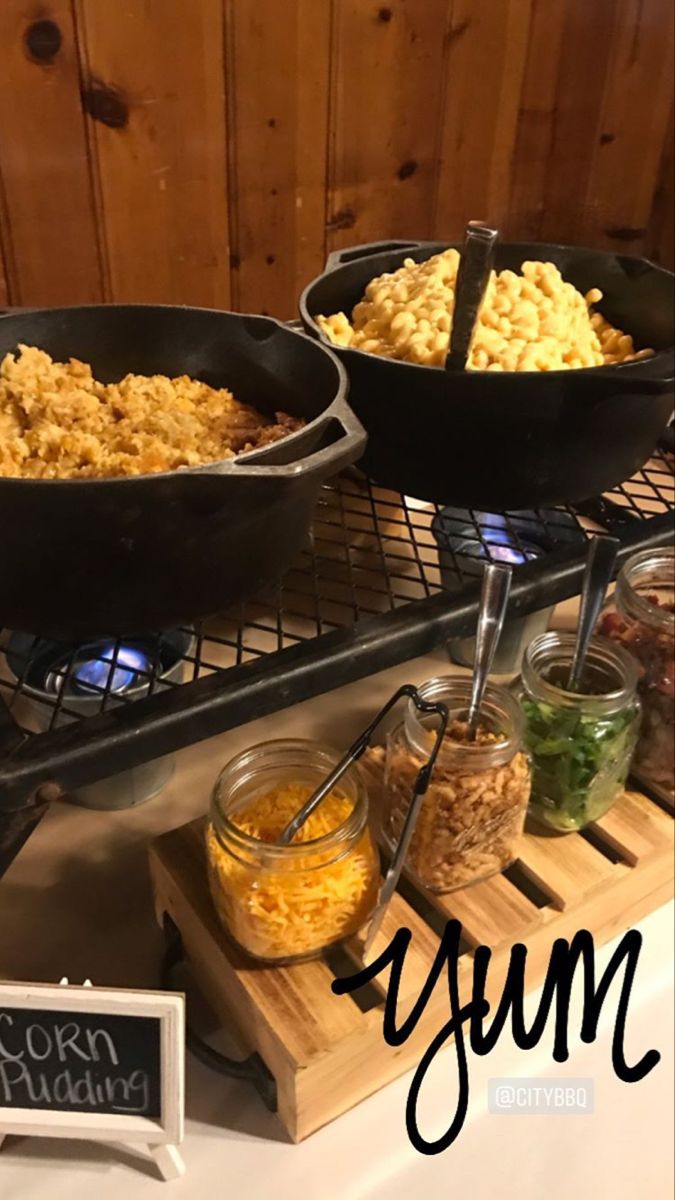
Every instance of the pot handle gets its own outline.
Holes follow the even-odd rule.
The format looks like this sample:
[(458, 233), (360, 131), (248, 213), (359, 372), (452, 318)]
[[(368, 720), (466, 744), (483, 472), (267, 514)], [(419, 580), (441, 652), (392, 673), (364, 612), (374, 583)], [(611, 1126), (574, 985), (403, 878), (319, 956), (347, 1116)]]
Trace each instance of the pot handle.
[(337, 474), (360, 458), (365, 448), (367, 440), (366, 431), (356, 417), (350, 413), (348, 417), (343, 411), (329, 418), (338, 422), (342, 432), (338, 439), (327, 447), (315, 452), (297, 464), (296, 474), (306, 476), (317, 474), (326, 478)]
[(382, 252), (407, 249), (418, 249), (428, 244), (435, 244), (417, 240), (393, 239), (372, 242), (350, 247), (346, 247), (330, 252), (327, 257), (324, 268), (324, 273), (328, 273), (340, 266)]
[(327, 432), (331, 424), (339, 425), (340, 431), (331, 443), (297, 460), (288, 462), (274, 462), (276, 449), (281, 457), (288, 448), (287, 440), (283, 439), (273, 447), (265, 447), (254, 456), (254, 452), (244, 458), (235, 459), (234, 467), (243, 473), (260, 474), (276, 470), (287, 478), (318, 476), (322, 479), (337, 474), (347, 466), (351, 465), (361, 456), (367, 440), (366, 431), (346, 404), (326, 413), (326, 419), (319, 428), (320, 433)]
[(671, 351), (664, 363), (664, 352), (659, 352), (651, 359), (644, 359), (616, 367), (610, 366), (594, 368), (593, 381), (603, 381), (611, 384), (614, 390), (622, 392), (643, 392), (649, 394), (665, 393), (675, 382), (675, 365)]

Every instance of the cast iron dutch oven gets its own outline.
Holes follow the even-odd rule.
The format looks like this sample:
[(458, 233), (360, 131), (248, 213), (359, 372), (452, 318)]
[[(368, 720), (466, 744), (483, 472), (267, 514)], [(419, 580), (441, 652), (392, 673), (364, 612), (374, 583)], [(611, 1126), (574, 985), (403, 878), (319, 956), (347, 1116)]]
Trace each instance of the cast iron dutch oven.
[(110, 383), (129, 373), (186, 375), (231, 389), (236, 397), (264, 412), (284, 411), (307, 420), (306, 427), (281, 441), (231, 460), (171, 472), (129, 478), (39, 481), (0, 477), (0, 626), (56, 638), (77, 638), (156, 631), (210, 614), (250, 594), (283, 571), (306, 537), (320, 483), (357, 458), (364, 448), (365, 434), (346, 402), (346, 373), (335, 356), (314, 340), (270, 318), (174, 306), (102, 305), (9, 313), (0, 318), (0, 359), (20, 343), (39, 347), (61, 362), (73, 356), (91, 364), (96, 377)]
[[(672, 412), (674, 385), (673, 325), (674, 311), (673, 274), (643, 259), (559, 245), (497, 243), (495, 268), (518, 271), (527, 259), (551, 261), (583, 293), (596, 286), (605, 294), (599, 308), (609, 321), (634, 337), (636, 348), (653, 347), (658, 353), (652, 358), (632, 364), (543, 373), (459, 372), (390, 360), (357, 350), (333, 347), (349, 372), (351, 405), (368, 433), (367, 450), (359, 465), (378, 483), (424, 500), (492, 510), (527, 508), (589, 499), (629, 478), (648, 459)], [(447, 248), (448, 242), (392, 241), (347, 248), (329, 256), (324, 274), (310, 283), (301, 296), (300, 313), (305, 328), (330, 346), (315, 317), (343, 311), (349, 316), (372, 278), (397, 269), (408, 256), (418, 263)]]

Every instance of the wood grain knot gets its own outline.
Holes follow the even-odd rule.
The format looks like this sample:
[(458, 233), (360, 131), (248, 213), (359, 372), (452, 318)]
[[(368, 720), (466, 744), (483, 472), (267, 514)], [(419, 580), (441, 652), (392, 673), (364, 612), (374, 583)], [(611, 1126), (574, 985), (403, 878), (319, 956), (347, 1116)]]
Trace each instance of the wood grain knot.
[(82, 101), (84, 109), (92, 118), (111, 128), (118, 129), (126, 126), (129, 118), (129, 108), (128, 103), (120, 90), (97, 79), (92, 79), (89, 85), (82, 93)]
[(410, 177), (417, 171), (418, 165), (417, 160), (406, 160), (399, 168), (397, 173), (399, 180), (404, 180)]
[(601, 145), (611, 144), (615, 139), (616, 135), (610, 132), (604, 132), (600, 134), (599, 140)]
[(449, 28), (446, 36), (448, 44), (449, 44), (461, 38), (465, 34), (471, 23), (470, 19), (468, 18)]
[(604, 229), (605, 236), (621, 241), (634, 241), (643, 238), (648, 232), (646, 228), (627, 227), (619, 226), (611, 226)]
[(276, 258), (274, 254), (268, 254), (265, 260), (267, 265), (272, 265), (276, 262)]
[(392, 10), (388, 7), (382, 7), (378, 9), (377, 15), (377, 19), (379, 22), (386, 23), (390, 22), (392, 20), (393, 14)]
[(353, 227), (356, 221), (356, 216), (354, 211), (348, 207), (340, 210), (331, 217), (326, 224), (326, 229), (331, 230), (348, 229)]
[(24, 47), (29, 58), (35, 62), (43, 64), (52, 62), (62, 45), (62, 34), (57, 24), (50, 20), (40, 20), (29, 25), (24, 34)]

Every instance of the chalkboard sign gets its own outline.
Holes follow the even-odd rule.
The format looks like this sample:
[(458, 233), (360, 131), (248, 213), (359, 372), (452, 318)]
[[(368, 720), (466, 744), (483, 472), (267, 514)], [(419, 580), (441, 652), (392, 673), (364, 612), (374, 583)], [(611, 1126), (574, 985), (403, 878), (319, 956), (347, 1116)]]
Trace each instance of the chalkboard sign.
[(167, 1151), (183, 1138), (184, 998), (176, 994), (79, 987), (0, 983), (0, 1145), (6, 1133), (33, 1133), (37, 1135), (124, 1141), (141, 1140), (153, 1149), (165, 1172)]
[(125, 1113), (154, 1118), (161, 1118), (160, 1069), (160, 1022), (159, 1018), (11, 1008), (2, 1006), (0, 1010), (0, 1106), (69, 1112)]

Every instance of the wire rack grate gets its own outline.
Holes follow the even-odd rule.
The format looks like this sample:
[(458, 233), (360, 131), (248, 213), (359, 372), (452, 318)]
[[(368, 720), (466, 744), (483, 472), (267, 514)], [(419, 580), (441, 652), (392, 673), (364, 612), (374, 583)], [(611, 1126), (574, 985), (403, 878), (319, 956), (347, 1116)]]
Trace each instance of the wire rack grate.
[[(573, 507), (495, 514), (444, 508), (386, 491), (368, 482), (356, 471), (349, 472), (322, 489), (310, 538), (283, 580), (252, 600), (185, 631), (182, 675), (170, 679), (162, 678), (160, 635), (144, 636), (147, 664), (136, 672), (136, 689), (128, 696), (114, 687), (123, 643), (113, 639), (96, 647), (96, 658), (107, 666), (101, 686), (89, 684), (86, 716), (72, 701), (73, 676), (83, 648), (65, 646), (50, 694), (41, 696), (38, 706), (29, 678), (30, 664), (41, 639), (26, 639), (22, 656), (13, 655), (11, 669), (5, 654), (0, 655), (0, 694), (20, 727), (30, 733), (41, 733), (110, 708), (135, 703), (139, 694), (151, 695), (237, 667), (341, 629), (433, 597), (444, 590), (459, 598), (475, 583), (484, 562), (497, 559), (537, 563), (545, 574), (549, 555), (562, 546), (582, 543), (591, 530), (631, 531), (675, 510), (675, 494), (672, 455), (659, 452), (629, 481), (598, 500)], [(4, 630), (0, 647), (8, 648), (10, 634)]]

